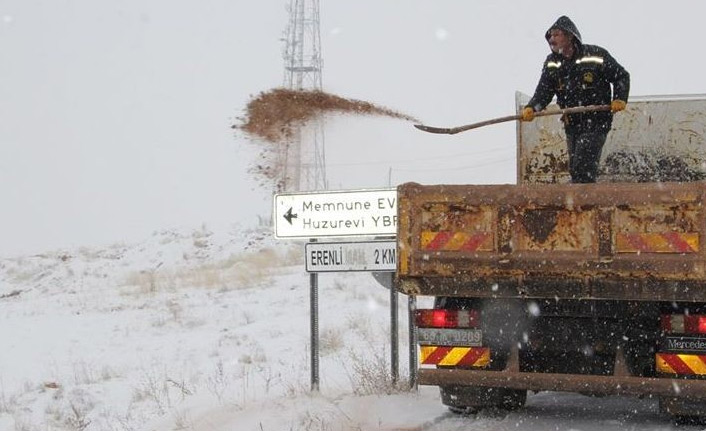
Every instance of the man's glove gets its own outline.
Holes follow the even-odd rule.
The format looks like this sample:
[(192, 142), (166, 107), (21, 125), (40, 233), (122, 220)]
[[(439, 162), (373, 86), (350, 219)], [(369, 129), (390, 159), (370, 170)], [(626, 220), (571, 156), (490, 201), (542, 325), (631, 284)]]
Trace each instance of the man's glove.
[(616, 99), (611, 102), (611, 112), (615, 113), (616, 112), (623, 111), (626, 107), (626, 102), (622, 100), (618, 99)]
[(528, 106), (523, 109), (521, 115), (521, 120), (527, 122), (531, 121), (533, 120), (535, 116), (535, 112), (533, 108)]

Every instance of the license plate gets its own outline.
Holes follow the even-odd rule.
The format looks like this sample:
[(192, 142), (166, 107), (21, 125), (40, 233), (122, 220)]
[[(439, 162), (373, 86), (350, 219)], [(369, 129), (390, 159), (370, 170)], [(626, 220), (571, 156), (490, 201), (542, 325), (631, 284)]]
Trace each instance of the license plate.
[(449, 329), (427, 328), (418, 328), (418, 343), (422, 345), (447, 346), (461, 346), (478, 347), (482, 346), (482, 331), (479, 329)]

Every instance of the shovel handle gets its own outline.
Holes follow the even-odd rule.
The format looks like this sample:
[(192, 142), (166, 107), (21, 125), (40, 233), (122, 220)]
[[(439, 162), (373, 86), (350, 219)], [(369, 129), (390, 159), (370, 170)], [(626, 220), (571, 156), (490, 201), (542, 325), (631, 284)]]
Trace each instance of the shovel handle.
[[(507, 116), (501, 117), (461, 126), (449, 128), (444, 128), (428, 126), (419, 124), (414, 125), (416, 128), (426, 132), (438, 134), (455, 134), (469, 130), (478, 128), (494, 124), (511, 121), (521, 120), (522, 116), (521, 114)], [(535, 113), (535, 117), (554, 115), (559, 115), (590, 112), (601, 111), (611, 111), (610, 105), (591, 105), (589, 106), (583, 106), (567, 108), (555, 110), (546, 110)]]

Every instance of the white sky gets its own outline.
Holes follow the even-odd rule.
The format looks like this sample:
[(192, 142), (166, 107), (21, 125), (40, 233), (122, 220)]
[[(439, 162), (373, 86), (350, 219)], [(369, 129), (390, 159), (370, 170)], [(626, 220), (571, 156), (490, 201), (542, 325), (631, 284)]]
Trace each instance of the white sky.
[[(245, 171), (258, 148), (228, 129), (252, 95), (283, 84), (282, 36), (287, 22), (286, 0), (234, 0), (188, 1), (2, 0), (0, 8), (0, 255), (11, 255), (61, 247), (132, 240), (171, 226), (223, 225), (235, 221), (254, 222), (256, 214), (269, 215), (271, 198), (268, 190), (259, 189)], [(515, 90), (532, 93), (548, 50), (542, 34), (563, 13), (573, 18), (587, 43), (605, 46), (632, 74), (632, 95), (704, 93), (704, 58), (699, 54), (705, 31), (706, 3), (696, 0), (673, 1), (635, 0), (582, 2), (497, 0), (490, 2), (407, 0), (360, 0), (353, 2), (320, 2), (325, 90), (343, 96), (371, 101), (415, 116), (432, 125), (455, 126), (513, 113)], [(505, 124), (450, 137), (423, 134), (402, 121), (371, 118), (333, 119), (326, 126), (326, 147), (330, 188), (378, 187), (403, 182), (514, 182), (514, 125)]]

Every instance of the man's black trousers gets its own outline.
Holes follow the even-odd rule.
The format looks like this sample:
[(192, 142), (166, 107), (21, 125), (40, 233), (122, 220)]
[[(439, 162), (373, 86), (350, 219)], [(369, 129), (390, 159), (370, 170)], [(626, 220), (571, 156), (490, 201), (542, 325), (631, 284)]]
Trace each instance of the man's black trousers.
[(607, 131), (578, 132), (570, 130), (566, 130), (567, 143), (569, 159), (569, 171), (572, 183), (595, 183), (598, 175), (598, 167), (602, 150), (607, 137)]

